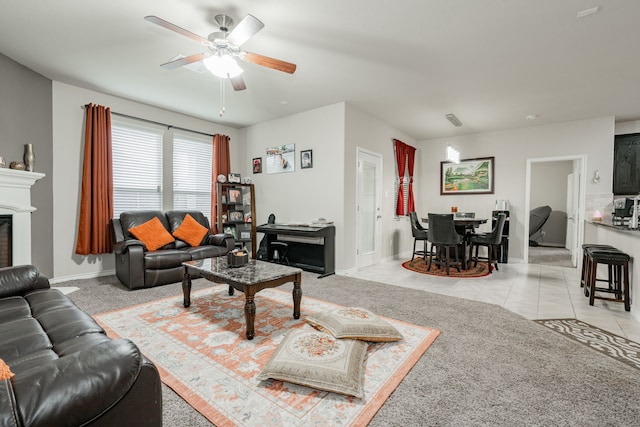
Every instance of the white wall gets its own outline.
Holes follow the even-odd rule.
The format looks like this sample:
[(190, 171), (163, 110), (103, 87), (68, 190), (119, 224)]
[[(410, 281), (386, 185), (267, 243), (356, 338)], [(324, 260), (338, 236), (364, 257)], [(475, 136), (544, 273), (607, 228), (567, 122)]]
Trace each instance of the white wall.
[[(553, 162), (544, 162), (532, 164), (531, 171), (531, 179), (532, 183), (530, 197), (531, 208), (547, 205), (554, 210), (559, 210), (566, 213), (567, 199), (567, 188), (566, 186), (567, 176), (573, 172), (573, 161), (557, 161)], [(565, 185), (561, 185), (564, 181)]]
[[(458, 211), (474, 211), (477, 216), (489, 218), (497, 199), (507, 199), (510, 203), (510, 240), (509, 257), (510, 262), (523, 259), (525, 201), (526, 161), (530, 159), (578, 155), (587, 155), (587, 177), (591, 176), (596, 168), (600, 171), (601, 181), (596, 184), (587, 178), (587, 211), (604, 208), (593, 204), (604, 203), (596, 195), (611, 194), (614, 124), (614, 116), (594, 119), (468, 135), (451, 138), (432, 139), (420, 142), (421, 166), (418, 181), (425, 183), (418, 198), (418, 212), (449, 212), (452, 205), (458, 206)], [(462, 159), (495, 156), (495, 195), (449, 195), (443, 196), (439, 195), (440, 163), (444, 158), (447, 144), (453, 141), (459, 147)], [(490, 223), (482, 227), (489, 230)]]
[(220, 133), (231, 136), (231, 157), (232, 169), (240, 169), (243, 141), (238, 130), (218, 124), (201, 120), (97, 92), (83, 89), (57, 82), (53, 82), (53, 255), (53, 280), (95, 276), (104, 273), (112, 273), (115, 267), (113, 254), (97, 256), (81, 256), (75, 254), (80, 193), (84, 139), (84, 105), (92, 103), (111, 107), (112, 111), (211, 134)]
[[(344, 127), (345, 103), (339, 103), (248, 127), (243, 130), (246, 143), (242, 172), (243, 176), (250, 176), (255, 184), (256, 210), (256, 224), (265, 224), (270, 213), (275, 214), (277, 222), (309, 222), (321, 216), (336, 223), (336, 270), (344, 269), (344, 256), (345, 228), (343, 215), (344, 185), (345, 180), (344, 169)], [(284, 144), (295, 144), (295, 171), (291, 172), (272, 174), (266, 174), (266, 152), (267, 148)], [(300, 169), (300, 150), (313, 150), (313, 167), (308, 169)], [(261, 174), (252, 174), (252, 158), (262, 157), (263, 165)]]

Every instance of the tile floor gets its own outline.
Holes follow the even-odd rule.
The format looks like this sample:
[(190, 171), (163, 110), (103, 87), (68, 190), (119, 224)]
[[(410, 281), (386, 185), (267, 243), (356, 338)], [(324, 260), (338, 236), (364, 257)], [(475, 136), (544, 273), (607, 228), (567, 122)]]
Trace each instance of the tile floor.
[(575, 318), (640, 343), (640, 321), (624, 310), (624, 304), (596, 299), (594, 306), (589, 306), (588, 301), (579, 285), (580, 273), (579, 269), (533, 264), (499, 264), (500, 269), (487, 277), (459, 279), (430, 276), (410, 271), (402, 267), (402, 260), (386, 262), (362, 269), (348, 276), (447, 295), (495, 304), (530, 319)]

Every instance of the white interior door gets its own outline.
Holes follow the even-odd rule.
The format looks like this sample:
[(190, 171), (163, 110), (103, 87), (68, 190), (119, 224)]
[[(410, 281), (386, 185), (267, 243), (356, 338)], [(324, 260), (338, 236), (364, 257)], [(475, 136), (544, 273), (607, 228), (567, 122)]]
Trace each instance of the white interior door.
[(575, 173), (567, 175), (567, 216), (566, 239), (566, 248), (571, 251), (572, 266), (576, 266), (578, 259), (578, 226), (577, 222), (578, 218), (579, 196), (579, 184), (580, 186), (579, 174)]
[(380, 155), (358, 148), (357, 163), (357, 216), (356, 220), (357, 238), (357, 267), (359, 268), (375, 264), (380, 261), (381, 239), (381, 189), (382, 159)]

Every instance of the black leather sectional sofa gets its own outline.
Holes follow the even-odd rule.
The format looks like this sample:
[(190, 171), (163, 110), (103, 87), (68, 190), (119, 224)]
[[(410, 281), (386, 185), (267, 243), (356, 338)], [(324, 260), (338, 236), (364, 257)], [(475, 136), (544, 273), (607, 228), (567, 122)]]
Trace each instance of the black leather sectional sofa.
[(50, 289), (49, 281), (32, 266), (0, 267), (0, 357), (14, 374), (11, 378), (0, 380), (0, 426), (38, 427), (93, 426), (162, 426), (162, 397), (160, 377), (155, 366), (143, 356), (136, 345), (127, 339), (110, 339), (95, 321), (58, 290)]

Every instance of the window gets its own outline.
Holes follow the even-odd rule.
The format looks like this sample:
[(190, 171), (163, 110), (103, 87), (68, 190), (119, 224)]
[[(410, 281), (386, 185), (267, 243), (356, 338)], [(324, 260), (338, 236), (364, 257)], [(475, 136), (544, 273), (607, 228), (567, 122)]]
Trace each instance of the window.
[(162, 146), (163, 128), (157, 127), (140, 125), (118, 120), (112, 122), (112, 155), (114, 198), (114, 216), (118, 218), (121, 212), (129, 210), (162, 210)]
[(173, 148), (173, 209), (192, 210), (201, 211), (212, 223), (211, 214), (212, 154), (212, 139), (207, 137), (180, 133), (176, 131), (174, 135)]

